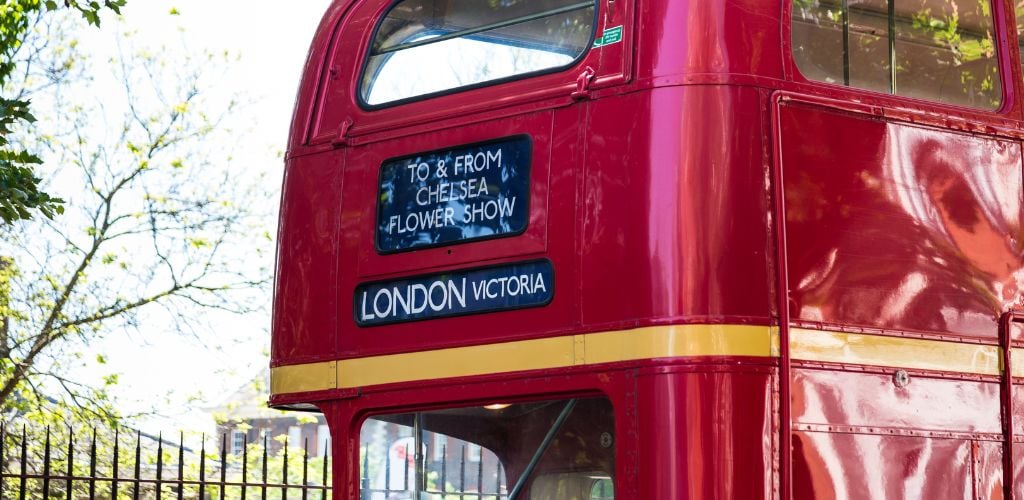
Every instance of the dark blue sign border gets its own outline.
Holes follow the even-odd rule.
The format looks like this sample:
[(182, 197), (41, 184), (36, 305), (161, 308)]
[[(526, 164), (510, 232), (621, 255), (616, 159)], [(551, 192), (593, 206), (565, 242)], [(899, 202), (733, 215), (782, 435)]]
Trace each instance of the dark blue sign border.
[[(547, 306), (553, 301), (556, 291), (556, 278), (554, 266), (549, 259), (534, 259), (536, 260), (519, 261), (465, 269), (457, 269), (449, 271), (424, 274), (413, 276), (367, 282), (358, 284), (353, 292), (352, 309), (352, 318), (358, 327), (367, 328), (396, 324), (461, 317), (466, 316), (510, 311)], [(395, 286), (425, 280), (448, 276), (467, 276), (473, 273), (477, 273), (504, 268), (510, 268), (531, 265), (545, 265), (551, 277), (550, 283), (546, 285), (549, 291), (544, 301), (506, 307), (493, 307), (484, 309), (409, 318), (399, 318), (369, 323), (360, 320), (361, 292), (375, 286), (385, 284)]]
[[(518, 134), (499, 138), (464, 144), (389, 158), (383, 161), (378, 169), (377, 186), (377, 195), (373, 220), (374, 228), (374, 248), (379, 255), (387, 255), (426, 249), (457, 245), (501, 238), (518, 236), (526, 232), (529, 227), (531, 214), (533, 155), (534, 150), (532, 137), (528, 134)], [(456, 150), (472, 148), (513, 141), (525, 138), (528, 144), (526, 171), (524, 177), (526, 196), (522, 206), (525, 213), (525, 221), (522, 228), (511, 232), (474, 237), (428, 244), (415, 245), (407, 248), (383, 249), (380, 245), (380, 219), (382, 208), (380, 199), (381, 187), (381, 180), (385, 166), (391, 163), (418, 157), (432, 155)]]

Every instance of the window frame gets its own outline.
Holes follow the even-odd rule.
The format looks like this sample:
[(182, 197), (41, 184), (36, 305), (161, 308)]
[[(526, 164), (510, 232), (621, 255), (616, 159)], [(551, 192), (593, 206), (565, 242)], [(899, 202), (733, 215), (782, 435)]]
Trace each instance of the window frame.
[[(357, 77), (353, 79), (354, 87), (354, 99), (358, 107), (364, 111), (375, 111), (478, 89), (541, 76), (566, 71), (578, 65), (587, 58), (593, 50), (597, 32), (602, 21), (601, 0), (588, 0), (593, 6), (594, 14), (589, 37), (585, 48), (573, 59), (564, 65), (512, 75), (505, 77), (475, 83), (377, 104), (369, 104), (363, 96), (363, 81), (369, 68), (370, 59), (374, 57), (371, 47), (388, 15), (397, 5), (408, 0), (392, 0), (384, 10), (373, 20), (374, 26), (369, 37), (362, 40), (362, 50), (363, 54)], [(385, 65), (386, 61), (375, 70), (378, 75)], [(400, 51), (395, 51), (386, 55), (389, 58)], [(458, 39), (463, 37), (452, 38)]]
[(1007, 14), (1007, 9), (1003, 0), (986, 0), (990, 7), (996, 64), (1000, 85), (1000, 102), (998, 108), (974, 107), (945, 101), (877, 91), (872, 89), (812, 79), (805, 76), (800, 69), (795, 56), (793, 38), (793, 23), (794, 0), (784, 0), (782, 18), (784, 28), (782, 36), (783, 60), (783, 76), (785, 80), (799, 85), (827, 91), (830, 98), (849, 100), (862, 100), (868, 98), (865, 102), (878, 104), (884, 107), (894, 107), (916, 109), (948, 109), (956, 116), (975, 116), (986, 115), (1014, 119), (1018, 118), (1017, 93), (1018, 88), (1017, 73), (1012, 67), (1013, 57), (1009, 51), (1014, 50), (1015, 38), (1011, 38), (1010, 33), (1016, 38), (1016, 27), (1015, 23), (1007, 24), (1007, 15), (1014, 17), (1012, 10)]
[(231, 433), (231, 455), (238, 455), (242, 453), (247, 443), (247, 431), (238, 428), (234, 428)]

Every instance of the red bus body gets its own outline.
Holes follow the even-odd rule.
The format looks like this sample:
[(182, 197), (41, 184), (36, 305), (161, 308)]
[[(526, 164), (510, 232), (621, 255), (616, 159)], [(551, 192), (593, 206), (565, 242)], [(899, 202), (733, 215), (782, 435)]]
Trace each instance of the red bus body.
[[(1024, 351), (1004, 347), (1023, 340), (1012, 311), (1024, 305), (1023, 81), (1011, 1), (993, 1), (1004, 104), (996, 111), (976, 110), (806, 80), (796, 68), (791, 49), (790, 3), (776, 0), (601, 0), (597, 30), (624, 25), (623, 42), (591, 51), (568, 69), (378, 109), (359, 107), (356, 82), (376, 21), (392, 3), (385, 0), (335, 0), (315, 36), (298, 96), (286, 162), (279, 237), (273, 328), (271, 406), (317, 409), (326, 415), (333, 438), (334, 498), (360, 499), (358, 436), (362, 420), (372, 413), (601, 393), (615, 410), (615, 496), (620, 499), (799, 498), (979, 498), (1024, 497), (1024, 443), (1024, 394), (1010, 375), (1024, 376)], [(379, 168), (387, 158), (521, 134), (533, 139), (529, 221), (525, 233), (507, 237), (386, 255), (376, 250), (373, 235)], [(363, 328), (353, 321), (353, 293), (364, 282), (544, 258), (555, 270), (557, 292), (547, 306)]]

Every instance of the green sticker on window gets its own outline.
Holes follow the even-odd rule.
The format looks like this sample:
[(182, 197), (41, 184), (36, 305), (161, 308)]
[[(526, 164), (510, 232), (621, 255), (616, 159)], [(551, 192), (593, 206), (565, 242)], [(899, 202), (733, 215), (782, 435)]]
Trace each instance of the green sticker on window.
[(600, 47), (617, 43), (622, 40), (622, 25), (604, 30), (603, 34), (595, 40), (594, 47)]

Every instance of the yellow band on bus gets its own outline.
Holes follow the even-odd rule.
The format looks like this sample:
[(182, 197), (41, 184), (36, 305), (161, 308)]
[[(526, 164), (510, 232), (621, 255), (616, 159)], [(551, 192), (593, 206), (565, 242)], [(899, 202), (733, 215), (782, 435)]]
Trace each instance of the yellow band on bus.
[[(661, 326), (387, 355), (276, 367), (271, 370), (271, 393), (276, 395), (337, 389), (348, 389), (395, 383), (584, 366), (650, 359), (714, 357), (718, 356), (775, 357), (779, 355), (778, 328), (752, 325), (702, 324)], [(797, 328), (790, 328), (790, 357), (794, 360), (909, 369), (930, 370), (977, 375), (1000, 375), (1003, 371), (1000, 347), (925, 339)], [(1024, 349), (1013, 349), (1013, 376), (1024, 376)]]
[[(773, 350), (771, 328), (766, 326), (717, 325), (675, 325), (557, 337), (350, 359), (331, 362), (276, 367), (271, 370), (271, 391), (274, 395), (308, 391), (355, 388), (393, 383), (559, 368), (648, 359), (684, 357), (735, 356), (770, 357)], [(336, 371), (330, 377), (324, 374), (333, 364)]]

